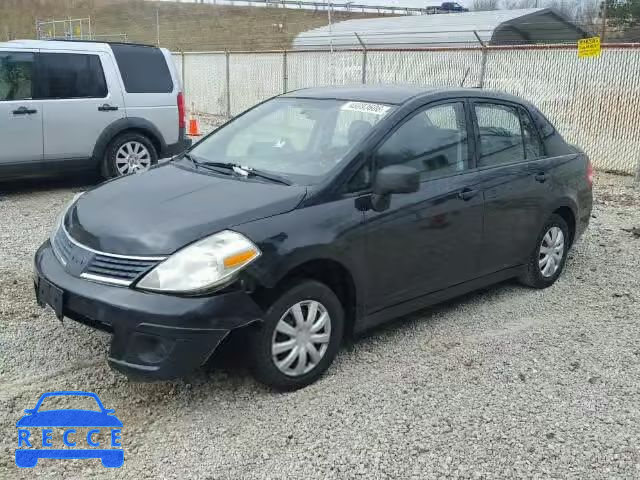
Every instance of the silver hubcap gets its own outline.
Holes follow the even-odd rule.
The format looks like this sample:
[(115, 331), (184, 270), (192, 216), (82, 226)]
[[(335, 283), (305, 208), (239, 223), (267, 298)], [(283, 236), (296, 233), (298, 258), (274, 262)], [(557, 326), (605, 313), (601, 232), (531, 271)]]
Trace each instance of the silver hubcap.
[(307, 373), (316, 367), (325, 354), (329, 344), (331, 332), (331, 320), (328, 312), (324, 306), (317, 301), (307, 300), (297, 303), (287, 310), (277, 324), (272, 339), (272, 358), (277, 368), (287, 376), (299, 376)]
[(151, 156), (147, 148), (141, 143), (135, 141), (131, 141), (122, 145), (118, 150), (116, 154), (116, 167), (120, 175), (127, 175), (133, 173), (140, 173), (149, 169), (151, 165)]
[(550, 228), (544, 236), (540, 245), (539, 262), (539, 267), (541, 272), (544, 277), (550, 277), (556, 273), (560, 266), (564, 252), (564, 234), (560, 228), (555, 226)]

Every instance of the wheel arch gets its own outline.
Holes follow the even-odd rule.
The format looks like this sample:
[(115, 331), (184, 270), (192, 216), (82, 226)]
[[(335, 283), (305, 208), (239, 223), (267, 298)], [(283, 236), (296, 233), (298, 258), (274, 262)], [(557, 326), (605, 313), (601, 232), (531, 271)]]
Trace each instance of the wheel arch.
[(554, 205), (550, 213), (558, 215), (565, 220), (569, 229), (570, 237), (569, 242), (569, 246), (572, 246), (576, 236), (578, 212), (577, 205), (572, 200), (568, 199), (555, 205)]
[(165, 150), (167, 146), (162, 134), (154, 124), (143, 118), (131, 117), (133, 118), (124, 118), (117, 120), (106, 127), (98, 138), (93, 150), (92, 157), (98, 162), (102, 162), (108, 146), (117, 136), (125, 132), (137, 132), (142, 134), (150, 140), (156, 149), (159, 159), (161, 152)]
[(304, 279), (316, 280), (324, 284), (334, 292), (342, 304), (345, 315), (345, 335), (350, 335), (353, 331), (354, 326), (361, 313), (360, 297), (353, 274), (345, 264), (337, 259), (324, 257), (325, 258), (312, 258), (301, 261), (291, 266), (275, 278), (271, 278), (268, 284), (257, 287), (253, 295), (257, 304), (266, 309), (271, 302), (297, 281)]

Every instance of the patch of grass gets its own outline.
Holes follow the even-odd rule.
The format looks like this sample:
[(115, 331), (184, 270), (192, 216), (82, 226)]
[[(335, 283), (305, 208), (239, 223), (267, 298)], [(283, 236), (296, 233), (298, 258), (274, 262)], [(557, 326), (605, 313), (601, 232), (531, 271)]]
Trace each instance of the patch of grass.
[[(328, 24), (327, 11), (319, 11), (258, 7), (240, 7), (204, 4), (161, 2), (153, 2), (142, 0), (0, 0), (0, 41), (17, 38), (35, 38), (35, 19), (55, 19), (91, 17), (93, 34), (113, 36), (109, 39), (119, 40), (118, 34), (126, 34), (127, 41), (151, 44), (157, 43), (156, 12), (158, 13), (160, 29), (160, 45), (177, 51), (228, 50), (262, 50), (287, 48), (295, 36), (303, 31)], [(379, 15), (345, 12), (333, 12), (333, 20), (338, 21), (353, 18), (373, 17)]]

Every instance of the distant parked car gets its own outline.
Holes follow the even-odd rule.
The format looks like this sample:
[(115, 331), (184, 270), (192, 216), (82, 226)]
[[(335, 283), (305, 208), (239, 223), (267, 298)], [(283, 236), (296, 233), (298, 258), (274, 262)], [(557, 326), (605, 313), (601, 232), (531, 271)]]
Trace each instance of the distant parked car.
[(443, 2), (439, 8), (440, 12), (469, 12), (469, 9), (466, 8), (455, 2)]
[(568, 144), (535, 106), (513, 96), (474, 89), (431, 89), (363, 86), (298, 90), (260, 104), (212, 133), (182, 156), (144, 174), (122, 178), (89, 191), (73, 201), (35, 257), (37, 300), (52, 307), (60, 318), (64, 316), (113, 333), (109, 359), (111, 366), (134, 377), (165, 378), (185, 375), (206, 362), (230, 331), (244, 329), (255, 375), (261, 381), (278, 388), (299, 388), (317, 379), (331, 364), (345, 332), (360, 332), (400, 315), (514, 277), (534, 288), (547, 288), (560, 277), (570, 248), (588, 226), (592, 204), (592, 171), (589, 159), (581, 150)]
[(148, 170), (160, 158), (176, 155), (188, 147), (191, 141), (185, 138), (185, 107), (178, 76), (169, 51), (149, 46), (113, 43), (20, 40), (0, 43), (0, 180), (17, 177), (42, 176), (71, 171), (99, 171), (105, 179)]

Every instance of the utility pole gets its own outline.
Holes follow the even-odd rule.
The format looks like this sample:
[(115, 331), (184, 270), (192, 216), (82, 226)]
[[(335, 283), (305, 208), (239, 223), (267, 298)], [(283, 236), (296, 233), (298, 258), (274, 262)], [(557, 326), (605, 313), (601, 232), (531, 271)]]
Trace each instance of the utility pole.
[(606, 42), (605, 41), (607, 22), (607, 5), (608, 1), (604, 0), (602, 4), (602, 26), (600, 38), (600, 42), (602, 43)]
[(159, 14), (159, 10), (160, 9), (156, 8), (156, 22), (157, 42), (157, 46), (160, 47), (160, 33)]

